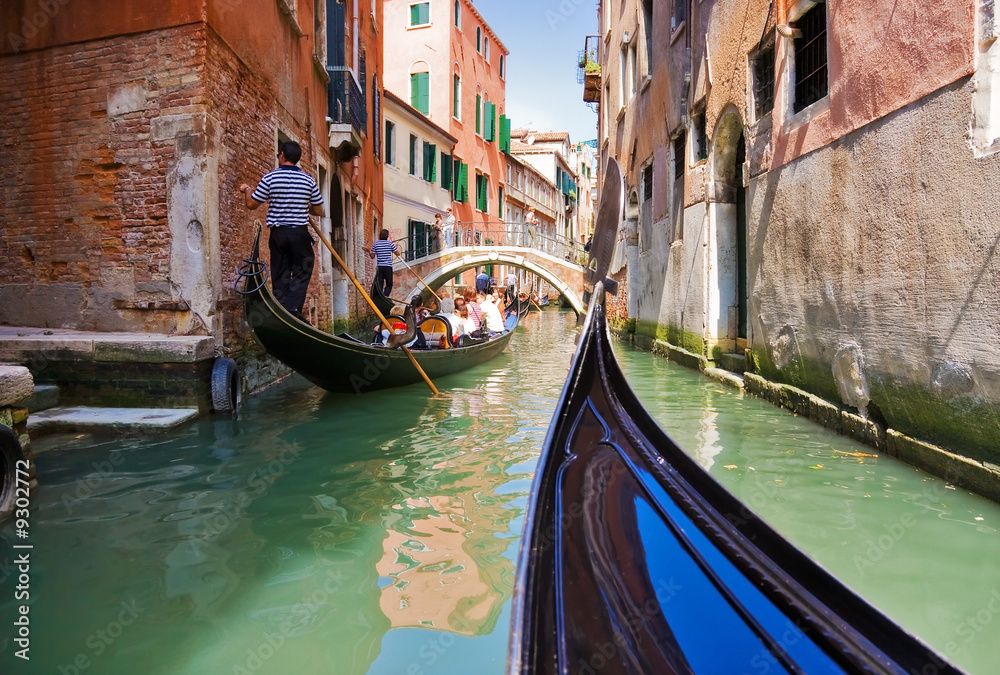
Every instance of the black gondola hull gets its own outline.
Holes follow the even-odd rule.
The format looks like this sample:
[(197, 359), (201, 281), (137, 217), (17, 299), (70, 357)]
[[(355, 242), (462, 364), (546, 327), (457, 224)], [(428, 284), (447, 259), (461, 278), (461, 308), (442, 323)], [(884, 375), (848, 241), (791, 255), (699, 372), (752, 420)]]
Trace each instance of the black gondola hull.
[(618, 164), (609, 159), (587, 272), (593, 295), (573, 363), (539, 459), (524, 527), (514, 598), (508, 667), (510, 675), (621, 674), (691, 675), (866, 673), (959, 673), (957, 669), (857, 595), (776, 532), (727, 491), (662, 431), (638, 400), (618, 366), (607, 325), (604, 288), (621, 218), (624, 189)]
[[(402, 350), (360, 343), (325, 333), (295, 318), (280, 305), (264, 282), (261, 274), (247, 276), (246, 287), (257, 289), (244, 294), (245, 317), (255, 339), (265, 351), (313, 383), (331, 392), (361, 393), (423, 382), (422, 378)], [(490, 340), (465, 347), (411, 351), (417, 362), (432, 380), (471, 368), (496, 357), (506, 348), (513, 334), (512, 330)]]

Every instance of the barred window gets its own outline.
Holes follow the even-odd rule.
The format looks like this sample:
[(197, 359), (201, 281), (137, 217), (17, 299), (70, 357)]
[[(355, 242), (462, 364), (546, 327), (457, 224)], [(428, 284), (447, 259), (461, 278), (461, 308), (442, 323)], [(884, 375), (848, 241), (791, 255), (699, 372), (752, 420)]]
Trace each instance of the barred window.
[(754, 73), (754, 102), (756, 119), (762, 119), (773, 111), (774, 99), (775, 55), (774, 45), (772, 44), (758, 51), (753, 61)]
[(673, 141), (674, 167), (674, 174), (675, 180), (683, 178), (685, 169), (685, 154), (686, 140), (685, 133), (681, 132)]
[(696, 161), (706, 160), (708, 156), (708, 149), (706, 119), (706, 114), (703, 112), (696, 115), (694, 119), (695, 130), (696, 154)]
[(641, 184), (642, 188), (641, 193), (641, 198), (642, 202), (646, 202), (652, 199), (653, 177), (653, 166), (651, 162), (642, 169)]
[(793, 109), (796, 113), (826, 96), (828, 92), (828, 67), (827, 56), (826, 3), (822, 2), (816, 5), (795, 22), (795, 27), (801, 31), (801, 37), (794, 39), (795, 71), (795, 93)]

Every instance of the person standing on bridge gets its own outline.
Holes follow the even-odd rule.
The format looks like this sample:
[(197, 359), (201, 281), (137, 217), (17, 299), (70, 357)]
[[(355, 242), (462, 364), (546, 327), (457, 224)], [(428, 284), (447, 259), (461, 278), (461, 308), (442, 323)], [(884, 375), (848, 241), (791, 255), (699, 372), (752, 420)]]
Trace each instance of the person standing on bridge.
[(454, 244), (454, 231), (456, 222), (452, 211), (452, 207), (448, 207), (445, 215), (441, 232), (442, 232), (443, 248), (446, 249), (451, 248)]
[(376, 259), (375, 286), (385, 297), (389, 298), (393, 285), (393, 275), (392, 258), (393, 254), (398, 254), (399, 250), (395, 243), (388, 240), (390, 232), (386, 229), (381, 229), (379, 239), (373, 245), (368, 257)]
[(537, 230), (539, 222), (537, 218), (533, 207), (529, 207), (525, 219), (527, 225), (526, 232), (526, 246), (534, 249)]
[(254, 210), (265, 202), (269, 202), (266, 219), (269, 235), (270, 264), (273, 294), (280, 304), (297, 318), (302, 319), (301, 313), (314, 266), (313, 240), (308, 230), (310, 215), (323, 216), (323, 198), (315, 180), (297, 165), (301, 157), (301, 146), (295, 141), (284, 141), (277, 155), (279, 166), (263, 176), (255, 190), (245, 183), (240, 186), (247, 209)]

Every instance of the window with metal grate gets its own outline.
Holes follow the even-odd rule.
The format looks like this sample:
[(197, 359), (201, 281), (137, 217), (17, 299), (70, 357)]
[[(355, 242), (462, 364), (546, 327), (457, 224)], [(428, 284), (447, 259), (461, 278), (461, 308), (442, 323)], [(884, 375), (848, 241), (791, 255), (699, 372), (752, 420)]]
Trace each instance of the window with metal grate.
[(795, 22), (795, 26), (801, 33), (801, 37), (794, 38), (795, 72), (795, 95), (793, 105), (794, 112), (798, 112), (827, 95), (828, 88), (827, 35), (826, 2), (821, 2), (813, 7)]
[(754, 104), (756, 120), (760, 120), (770, 114), (773, 109), (774, 101), (775, 56), (774, 45), (773, 44), (759, 50), (753, 59), (754, 71)]

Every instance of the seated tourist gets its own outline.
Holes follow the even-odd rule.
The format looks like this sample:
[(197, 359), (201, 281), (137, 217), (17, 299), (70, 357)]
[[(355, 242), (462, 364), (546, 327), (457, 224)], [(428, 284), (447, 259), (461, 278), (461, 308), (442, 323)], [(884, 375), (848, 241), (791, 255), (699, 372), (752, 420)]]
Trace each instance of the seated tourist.
[(471, 323), (469, 316), (468, 309), (463, 298), (456, 298), (454, 302), (454, 308), (453, 312), (447, 315), (452, 331), (453, 345), (460, 346), (462, 342), (462, 337), (466, 334)]
[(473, 329), (468, 331), (470, 334), (481, 329), (483, 322), (483, 311), (477, 303), (477, 292), (473, 289), (469, 288), (464, 291), (463, 296), (466, 305), (468, 309), (470, 319), (473, 324)]
[(492, 294), (481, 296), (480, 306), (485, 317), (486, 331), (490, 333), (500, 333), (504, 331), (504, 322), (503, 317), (496, 304), (496, 300)]
[(431, 313), (429, 309), (425, 307), (422, 297), (419, 295), (414, 295), (411, 299), (410, 305), (413, 307), (416, 322), (418, 323), (428, 317)]
[(455, 306), (455, 300), (446, 295), (441, 295), (441, 304), (440, 308), (439, 313), (446, 316), (454, 312)]

